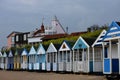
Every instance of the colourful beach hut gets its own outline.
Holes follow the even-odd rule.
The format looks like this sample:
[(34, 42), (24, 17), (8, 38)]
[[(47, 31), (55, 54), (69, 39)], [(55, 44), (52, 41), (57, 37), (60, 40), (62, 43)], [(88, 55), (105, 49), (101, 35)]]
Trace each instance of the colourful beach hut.
[(36, 70), (36, 57), (37, 57), (35, 48), (33, 47), (35, 46), (32, 46), (29, 52), (29, 57), (28, 55), (29, 61), (29, 70)]
[(45, 49), (42, 44), (40, 44), (37, 51), (37, 55), (36, 66), (36, 70), (46, 70), (46, 53)]
[(13, 70), (14, 68), (14, 55), (13, 57), (14, 52), (11, 50), (10, 49), (8, 56), (8, 60), (7, 69), (9, 70)]
[(21, 70), (21, 59), (22, 49), (19, 49), (15, 51), (14, 58), (14, 70)]
[(74, 45), (72, 49), (73, 51), (73, 72), (78, 73), (79, 72), (80, 74), (80, 72), (84, 73), (88, 73), (93, 72), (93, 61), (92, 48), (89, 47), (93, 44), (94, 39), (90, 38), (84, 38), (84, 39), (81, 37), (80, 36)]
[(7, 69), (8, 60), (7, 53), (5, 51), (3, 54), (3, 63), (2, 67), (3, 69)]
[(0, 69), (2, 69), (2, 61), (3, 63), (2, 59), (3, 61), (2, 57), (2, 53), (0, 51)]
[(104, 52), (103, 57), (103, 73), (107, 75), (112, 75), (110, 74), (115, 75), (113, 74), (119, 75), (120, 73), (120, 22), (115, 22), (113, 21), (109, 27), (106, 34), (105, 35), (103, 41), (104, 41), (103, 44), (103, 54)]
[(21, 59), (21, 69), (23, 70), (27, 70), (28, 68), (28, 60), (29, 62), (28, 57), (28, 51), (24, 48), (23, 52), (22, 50)]
[(46, 70), (49, 71), (57, 71), (57, 67), (58, 63), (57, 58), (58, 54), (58, 50), (60, 46), (57, 44), (53, 45), (55, 44), (51, 43), (50, 44), (46, 52)]
[(74, 44), (74, 42), (71, 42), (64, 40), (61, 45), (59, 49), (58, 56), (58, 71), (62, 71), (65, 72), (63, 71), (67, 72), (71, 72), (72, 70), (72, 47)]
[(102, 42), (104, 35), (105, 37), (106, 31), (107, 30), (103, 30), (96, 40), (95, 41), (92, 46), (93, 56), (93, 72), (103, 72), (103, 55), (102, 48), (103, 50), (102, 46), (103, 40)]
[(2, 56), (1, 57), (1, 69), (4, 69), (4, 56), (3, 58), (4, 53), (1, 52)]
[(16, 49), (14, 57), (14, 70), (17, 70), (17, 59), (18, 51)]

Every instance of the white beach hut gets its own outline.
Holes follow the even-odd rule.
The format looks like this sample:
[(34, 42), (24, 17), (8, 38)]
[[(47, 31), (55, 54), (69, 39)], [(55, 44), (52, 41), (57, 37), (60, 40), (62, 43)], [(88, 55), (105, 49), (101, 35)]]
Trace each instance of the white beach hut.
[(57, 71), (57, 64), (58, 66), (57, 59), (58, 51), (59, 45), (57, 44), (53, 45), (55, 44), (51, 43), (48, 48), (46, 52), (46, 70), (49, 71)]
[(103, 47), (102, 49), (103, 39), (106, 33), (106, 29), (105, 31), (104, 29), (95, 41), (92, 46), (93, 56), (93, 72), (103, 72), (103, 53), (102, 51)]

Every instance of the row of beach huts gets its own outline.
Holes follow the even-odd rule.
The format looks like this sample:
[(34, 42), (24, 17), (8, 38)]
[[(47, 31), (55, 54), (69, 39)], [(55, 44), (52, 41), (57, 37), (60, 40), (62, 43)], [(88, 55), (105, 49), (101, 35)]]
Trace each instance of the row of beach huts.
[(105, 74), (120, 74), (120, 24), (119, 22), (115, 22), (113, 21), (106, 32), (106, 30), (103, 30), (99, 36), (95, 39), (89, 38), (85, 38), (79, 37), (76, 42), (68, 41), (64, 40), (61, 44), (54, 44), (51, 42), (48, 47), (41, 44), (39, 46), (37, 49), (33, 46), (31, 47), (30, 51), (26, 51), (28, 50), (24, 48), (23, 50), (21, 49), (14, 51), (10, 50), (8, 54), (7, 52), (1, 53), (0, 51), (0, 68), (4, 70), (26, 70), (45, 71), (64, 72), (85, 73), (90, 73), (99, 72)]

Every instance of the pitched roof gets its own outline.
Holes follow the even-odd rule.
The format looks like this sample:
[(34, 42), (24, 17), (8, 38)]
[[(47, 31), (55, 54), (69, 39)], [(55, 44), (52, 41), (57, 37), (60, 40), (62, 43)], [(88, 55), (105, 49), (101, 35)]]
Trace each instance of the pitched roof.
[(15, 34), (20, 33), (22, 32), (20, 32), (14, 31), (10, 33), (7, 37), (7, 38), (11, 36), (11, 35), (15, 33)]
[(45, 51), (49, 53), (52, 52), (57, 52), (57, 50), (53, 43), (50, 43), (47, 50)]
[(40, 33), (44, 33), (45, 29), (44, 31), (44, 26), (42, 22), (41, 29), (39, 29), (34, 32), (34, 36)]
[(34, 46), (32, 46), (29, 52), (29, 56), (30, 55), (36, 54), (36, 50), (35, 50)]
[[(67, 49), (71, 50), (75, 42), (76, 41), (70, 41), (64, 40), (61, 45), (59, 49), (59, 51), (66, 50)], [(67, 45), (66, 48), (63, 44), (65, 43)]]
[(45, 53), (47, 49), (47, 45), (44, 45), (40, 44), (37, 50), (37, 54), (45, 54)]
[(5, 51), (3, 54), (3, 57), (7, 57), (7, 53)]
[(10, 49), (8, 56), (9, 57), (13, 57), (13, 53), (14, 54)]
[(93, 47), (98, 45), (102, 45), (102, 41), (106, 33), (106, 29), (105, 31), (104, 29), (95, 41), (92, 46)]
[(109, 27), (106, 34), (105, 35), (103, 39), (105, 41), (116, 39), (120, 38), (120, 22), (117, 22), (113, 21)]
[(97, 38), (84, 38), (83, 36), (83, 38), (87, 43), (87, 44), (91, 47), (94, 42), (96, 39)]
[(28, 51), (24, 48), (21, 55), (23, 56), (24, 55), (28, 55)]
[(61, 33), (66, 33), (64, 29), (59, 21), (55, 15), (53, 19), (52, 18), (52, 23), (54, 23), (50, 26), (54, 27), (52, 28), (56, 30), (58, 34)]
[(77, 40), (72, 48), (73, 50), (75, 49), (79, 49), (82, 48), (80, 49), (84, 48), (88, 48), (89, 46), (87, 42), (80, 36)]

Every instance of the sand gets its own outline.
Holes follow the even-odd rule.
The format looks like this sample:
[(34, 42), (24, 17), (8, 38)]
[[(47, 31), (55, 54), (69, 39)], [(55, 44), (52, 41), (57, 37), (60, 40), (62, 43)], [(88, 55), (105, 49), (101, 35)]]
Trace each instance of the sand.
[(77, 74), (65, 74), (50, 72), (49, 73), (43, 72), (35, 72), (21, 71), (10, 71), (0, 70), (0, 80), (106, 80), (104, 76), (89, 75)]

